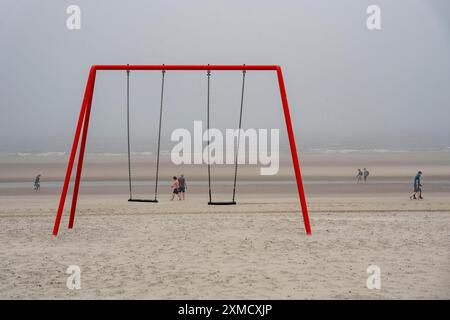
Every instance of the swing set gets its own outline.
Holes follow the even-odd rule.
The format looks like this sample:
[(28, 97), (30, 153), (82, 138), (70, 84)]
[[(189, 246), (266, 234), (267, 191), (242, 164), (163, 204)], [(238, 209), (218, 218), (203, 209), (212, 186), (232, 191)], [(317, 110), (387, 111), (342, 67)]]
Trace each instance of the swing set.
[[(207, 107), (208, 161), (207, 165), (208, 175), (209, 205), (237, 205), (235, 200), (238, 168), (238, 154), (244, 101), (245, 79), (247, 71), (276, 71), (279, 85), (283, 109), (290, 147), (303, 219), (306, 233), (310, 235), (311, 231), (305, 195), (301, 176), (300, 167), (286, 93), (281, 67), (274, 65), (92, 65), (90, 71), (78, 120), (60, 199), (53, 230), (53, 234), (55, 237), (58, 233), (74, 163), (81, 134), (81, 142), (78, 154), (77, 168), (73, 190), (68, 228), (73, 229), (77, 201), (86, 143), (95, 81), (97, 71), (106, 70), (126, 71), (127, 81), (126, 98), (127, 120), (127, 141), (129, 196), (128, 202), (141, 202), (158, 203), (158, 188), (159, 176), (161, 131), (162, 127), (165, 77), (167, 71), (206, 71), (207, 79)], [(237, 145), (235, 155), (233, 192), (231, 201), (213, 201), (211, 187), (211, 171), (209, 157), (209, 146), (210, 138), (209, 134), (210, 124), (210, 91), (211, 71), (242, 71), (242, 81)], [(148, 199), (133, 198), (132, 185), (132, 177), (130, 131), (130, 71), (140, 70), (161, 71), (161, 88), (157, 146), (156, 165), (156, 174), (154, 194), (154, 198)]]

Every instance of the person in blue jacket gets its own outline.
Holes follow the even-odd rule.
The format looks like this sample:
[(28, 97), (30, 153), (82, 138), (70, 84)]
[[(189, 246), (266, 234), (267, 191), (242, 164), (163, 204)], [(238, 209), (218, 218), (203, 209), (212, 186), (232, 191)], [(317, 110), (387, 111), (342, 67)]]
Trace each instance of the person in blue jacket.
[[(422, 195), (422, 191), (421, 186), (422, 188), (421, 180), (422, 172), (420, 171), (418, 171), (414, 178), (413, 183), (414, 192), (410, 197), (411, 201), (413, 199), (423, 199)], [(416, 198), (416, 196), (418, 193), (418, 198)]]

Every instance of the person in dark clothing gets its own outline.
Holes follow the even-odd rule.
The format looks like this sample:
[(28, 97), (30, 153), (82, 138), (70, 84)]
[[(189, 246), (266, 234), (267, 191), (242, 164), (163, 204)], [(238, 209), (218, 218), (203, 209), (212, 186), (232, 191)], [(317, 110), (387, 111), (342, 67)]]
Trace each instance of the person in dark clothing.
[(33, 188), (34, 190), (39, 192), (40, 190), (40, 179), (41, 175), (39, 174), (38, 174), (35, 179), (34, 184), (34, 188)]
[(369, 171), (365, 168), (363, 170), (363, 179), (366, 184), (367, 180), (367, 179), (369, 175)]
[(358, 169), (356, 177), (357, 181), (356, 179), (356, 183), (358, 183), (362, 182), (363, 172), (362, 173), (361, 169)]
[[(414, 192), (413, 193), (410, 197), (411, 200), (416, 199), (423, 199), (422, 195), (422, 191), (421, 186), (422, 188), (421, 179), (422, 172), (418, 171), (414, 178), (413, 183)], [(416, 198), (416, 196), (418, 193), (418, 198)]]
[(185, 192), (187, 187), (186, 180), (183, 174), (182, 173), (178, 179), (179, 184), (179, 188), (178, 190), (181, 196), (181, 199), (184, 200), (185, 200)]

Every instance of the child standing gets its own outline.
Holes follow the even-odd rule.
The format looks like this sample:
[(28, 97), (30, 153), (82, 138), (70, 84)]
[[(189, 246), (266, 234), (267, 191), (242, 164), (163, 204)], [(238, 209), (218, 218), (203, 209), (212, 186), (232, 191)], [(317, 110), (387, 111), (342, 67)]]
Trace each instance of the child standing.
[(176, 195), (177, 195), (179, 200), (181, 200), (179, 193), (179, 182), (176, 176), (173, 176), (173, 181), (171, 187), (173, 191), (172, 192), (172, 198), (169, 200), (174, 200), (175, 196)]

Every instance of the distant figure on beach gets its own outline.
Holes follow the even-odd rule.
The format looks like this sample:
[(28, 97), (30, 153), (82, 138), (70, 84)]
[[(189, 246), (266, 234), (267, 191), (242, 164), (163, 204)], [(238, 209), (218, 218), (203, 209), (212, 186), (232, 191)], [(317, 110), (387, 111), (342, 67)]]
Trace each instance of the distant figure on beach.
[(358, 171), (356, 177), (357, 181), (355, 182), (358, 183), (362, 182), (363, 173), (360, 168), (359, 170), (358, 168)]
[[(421, 180), (422, 171), (418, 171), (414, 178), (413, 183), (414, 192), (413, 193), (410, 197), (411, 200), (416, 199), (423, 199), (421, 187), (422, 187)], [(418, 198), (416, 198), (416, 194), (418, 194)]]
[(177, 195), (179, 200), (181, 200), (180, 195), (178, 189), (179, 191), (179, 182), (176, 176), (173, 176), (173, 181), (171, 187), (173, 191), (172, 192), (172, 198), (169, 200), (174, 200), (175, 196), (176, 195)]
[(182, 200), (185, 200), (185, 192), (187, 187), (186, 180), (183, 174), (182, 173), (178, 179), (179, 185), (179, 186), (178, 190), (180, 194)]
[(33, 189), (38, 192), (40, 191), (40, 180), (41, 174), (38, 174), (35, 179), (34, 183), (34, 187)]
[(367, 179), (369, 175), (369, 171), (365, 168), (363, 170), (363, 179), (366, 184), (367, 180)]

